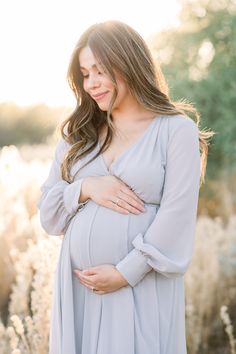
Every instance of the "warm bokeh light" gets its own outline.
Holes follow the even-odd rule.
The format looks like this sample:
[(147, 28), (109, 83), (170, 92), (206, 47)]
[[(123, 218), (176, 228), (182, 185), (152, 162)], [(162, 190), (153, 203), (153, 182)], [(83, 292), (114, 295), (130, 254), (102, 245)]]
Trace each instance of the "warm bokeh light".
[(66, 81), (66, 72), (71, 52), (80, 34), (91, 24), (105, 20), (114, 19), (124, 21), (139, 31), (144, 38), (169, 26), (178, 26), (178, 20), (177, 16), (180, 6), (177, 0), (168, 0), (159, 3), (155, 0), (148, 0), (140, 2), (132, 0), (121, 0), (117, 2), (105, 0), (93, 1), (63, 0), (59, 1), (49, 0), (20, 0), (3, 0), (1, 3), (0, 24), (1, 57), (0, 72), (0, 101), (13, 101), (21, 105), (44, 102), (50, 105), (70, 105), (75, 102)]

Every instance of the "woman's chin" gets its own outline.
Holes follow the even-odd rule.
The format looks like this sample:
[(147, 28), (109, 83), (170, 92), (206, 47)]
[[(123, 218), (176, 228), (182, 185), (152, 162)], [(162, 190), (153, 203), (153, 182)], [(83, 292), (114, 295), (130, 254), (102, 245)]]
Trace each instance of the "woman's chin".
[(104, 111), (108, 111), (108, 105), (104, 103), (101, 103), (97, 102), (97, 104), (100, 109), (100, 110)]

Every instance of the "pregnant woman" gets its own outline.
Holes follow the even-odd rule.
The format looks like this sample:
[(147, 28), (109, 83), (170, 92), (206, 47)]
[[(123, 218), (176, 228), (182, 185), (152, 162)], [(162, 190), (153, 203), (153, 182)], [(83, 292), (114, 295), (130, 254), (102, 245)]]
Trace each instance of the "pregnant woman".
[(73, 52), (68, 72), (68, 79), (77, 101), (76, 109), (61, 126), (61, 137), (58, 142), (48, 178), (41, 187), (42, 194), (38, 203), (42, 227), (49, 235), (64, 235), (55, 276), (49, 347), (50, 354), (186, 354), (185, 321), (184, 275), (191, 261), (193, 250), (199, 188), (204, 179), (207, 156), (207, 139), (212, 133), (199, 130), (198, 123), (189, 118), (185, 112), (193, 109), (190, 105), (171, 102), (164, 79), (159, 67), (155, 65), (147, 46), (138, 33), (127, 25), (118, 21), (107, 21), (90, 27), (81, 37)]

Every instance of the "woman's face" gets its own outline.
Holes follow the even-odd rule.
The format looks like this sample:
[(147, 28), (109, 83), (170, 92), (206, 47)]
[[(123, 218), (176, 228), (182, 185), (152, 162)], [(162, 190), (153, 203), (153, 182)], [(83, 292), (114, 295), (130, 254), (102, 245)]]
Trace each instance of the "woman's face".
[[(103, 111), (107, 111), (113, 95), (114, 91), (114, 84), (108, 76), (101, 67), (95, 58), (90, 48), (87, 46), (80, 51), (79, 56), (80, 69), (83, 76), (83, 87), (86, 92), (90, 95), (92, 99), (96, 101), (99, 107)], [(128, 89), (123, 79), (118, 76), (116, 76), (118, 95), (113, 106), (112, 112), (116, 108), (120, 109), (121, 107), (127, 100), (130, 95), (129, 94)]]

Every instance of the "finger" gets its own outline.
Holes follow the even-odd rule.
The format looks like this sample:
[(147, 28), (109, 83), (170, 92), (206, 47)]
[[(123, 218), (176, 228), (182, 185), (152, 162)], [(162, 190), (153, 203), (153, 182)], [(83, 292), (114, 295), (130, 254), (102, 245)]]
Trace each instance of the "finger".
[(101, 291), (97, 290), (95, 291), (94, 289), (93, 293), (100, 295), (106, 294), (106, 292), (105, 291)]
[(89, 276), (83, 275), (83, 273), (77, 270), (73, 270), (73, 271), (77, 278), (82, 279), (80, 280), (85, 280), (90, 282), (94, 281), (93, 280), (92, 276)]
[[(141, 198), (139, 198), (129, 185), (124, 182), (123, 180), (116, 176), (111, 176), (120, 182), (119, 183), (118, 192), (117, 190), (118, 194), (120, 191), (127, 195), (138, 203), (138, 205), (143, 206), (144, 206), (144, 203)], [(130, 204), (132, 205), (132, 201)], [(134, 206), (135, 208), (135, 205)]]
[(97, 287), (93, 284), (87, 283), (86, 281), (80, 280), (79, 280), (81, 284), (92, 290), (95, 288)]
[(78, 278), (83, 282), (90, 286), (91, 286), (95, 287), (96, 285), (93, 280), (85, 276), (79, 275)]
[(142, 199), (138, 197), (132, 189), (132, 188), (127, 185), (123, 185), (121, 189), (121, 192), (124, 193), (133, 199), (137, 201), (140, 205), (144, 205), (144, 203)]
[(118, 205), (112, 201), (110, 201), (110, 208), (111, 208), (116, 211), (125, 214), (132, 213), (138, 215), (144, 211), (141, 211), (137, 209), (136, 208), (131, 206), (130, 204), (125, 201), (121, 199), (120, 199)]
[(130, 198), (132, 199), (130, 200), (135, 200), (139, 205), (144, 206), (145, 204), (142, 199), (137, 196), (129, 187), (125, 187), (124, 189), (124, 187), (120, 190), (121, 192), (122, 193)]
[(127, 207), (127, 204), (132, 205), (130, 206), (142, 212), (144, 211), (144, 206), (145, 206), (144, 202), (139, 199), (135, 198), (131, 195), (129, 195), (123, 191), (121, 191), (122, 195), (121, 196), (121, 201), (119, 201), (119, 205), (123, 206), (121, 203), (122, 203), (122, 201), (126, 202), (126, 205), (124, 207), (128, 208)]
[(101, 276), (100, 278), (97, 274), (95, 275), (91, 275), (87, 276), (82, 274), (81, 272), (78, 276), (80, 279), (94, 285), (99, 285), (101, 278)]
[(96, 267), (85, 270), (74, 269), (74, 272), (78, 274), (88, 275), (88, 276), (97, 274), (97, 272), (95, 268)]
[(96, 273), (96, 269), (94, 268), (89, 268), (91, 269), (84, 270), (83, 269), (82, 274), (87, 275), (95, 275)]
[(92, 283), (89, 281), (79, 278), (78, 280), (79, 280), (81, 284), (89, 288), (90, 289), (94, 289), (95, 287), (95, 290), (98, 286), (96, 284)]
[(126, 215), (131, 213), (128, 210), (121, 207), (116, 204), (112, 201), (107, 201), (105, 205), (106, 207), (111, 209), (117, 212), (119, 212)]
[(80, 281), (81, 284), (85, 286), (89, 289), (93, 291), (94, 293), (99, 294), (105, 294), (106, 292), (100, 289), (98, 289), (98, 287), (93, 284), (94, 285), (90, 285), (83, 281)]
[(145, 209), (143, 210), (139, 210), (138, 208), (134, 207), (125, 201), (126, 200), (120, 199), (119, 202), (119, 207), (120, 207), (129, 211), (130, 213), (138, 215), (142, 213)]
[(73, 272), (76, 277), (79, 277), (81, 271), (77, 269), (74, 269)]

